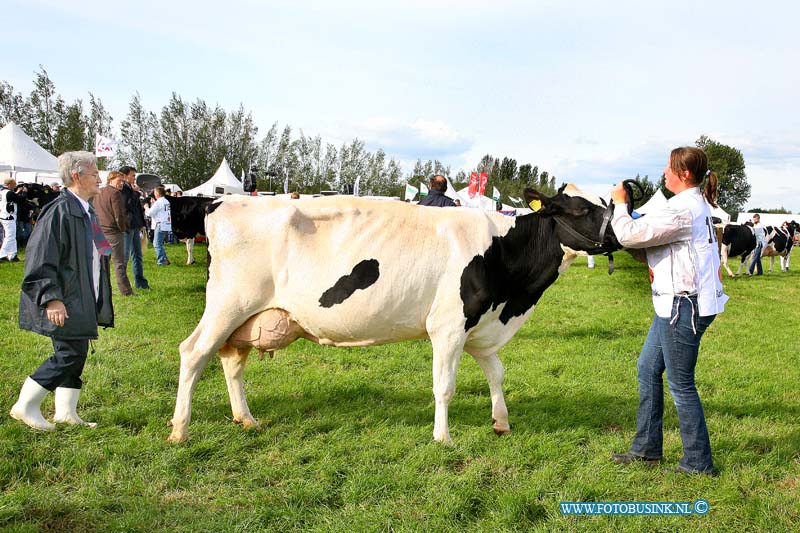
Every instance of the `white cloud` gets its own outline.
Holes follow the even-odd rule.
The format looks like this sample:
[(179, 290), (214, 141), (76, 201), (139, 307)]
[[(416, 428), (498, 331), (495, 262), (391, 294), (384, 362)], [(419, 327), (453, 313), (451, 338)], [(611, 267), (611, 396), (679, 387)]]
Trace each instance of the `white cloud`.
[[(372, 117), (357, 123), (339, 123), (336, 128), (336, 133), (343, 138), (358, 138), (364, 141), (370, 150), (381, 148), (389, 155), (403, 161), (413, 161), (417, 159), (437, 159), (446, 164), (452, 160), (458, 158), (472, 146), (473, 140), (453, 128), (442, 120), (422, 117), (409, 121), (388, 117)], [(405, 172), (412, 170), (404, 165)]]

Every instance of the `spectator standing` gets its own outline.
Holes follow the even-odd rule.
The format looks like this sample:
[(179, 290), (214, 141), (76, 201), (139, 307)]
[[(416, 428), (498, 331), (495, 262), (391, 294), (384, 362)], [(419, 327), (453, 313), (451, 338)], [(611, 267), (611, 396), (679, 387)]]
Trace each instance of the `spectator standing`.
[(150, 208), (149, 215), (152, 221), (152, 225), (154, 232), (154, 236), (153, 243), (157, 258), (157, 265), (162, 266), (171, 264), (164, 249), (164, 241), (166, 237), (171, 231), (171, 219), (170, 206), (165, 194), (165, 188), (162, 186), (157, 186), (154, 190), (155, 201)]
[(55, 392), (55, 422), (93, 427), (97, 425), (82, 421), (76, 411), (82, 385), (81, 375), (85, 364), (90, 340), (98, 337), (98, 326), (112, 327), (114, 320), (108, 262), (111, 249), (103, 235), (89, 201), (97, 195), (100, 181), (95, 156), (88, 152), (67, 152), (58, 158), (59, 174), (66, 188), (56, 199), (43, 208), (28, 243), (19, 308), (19, 328), (52, 338), (53, 354), (23, 383), (18, 400), (9, 412), (12, 417), (37, 430), (52, 431), (55, 427), (42, 416), (41, 403), (49, 392)]
[(125, 237), (125, 260), (131, 259), (135, 285), (136, 289), (150, 289), (148, 280), (144, 277), (141, 238), (142, 229), (145, 225), (141, 191), (135, 182), (136, 168), (129, 166), (122, 166), (119, 171), (125, 176), (125, 182), (121, 190), (125, 203), (128, 227)]
[(748, 275), (752, 277), (754, 270), (758, 271), (756, 275), (763, 275), (763, 270), (761, 256), (767, 244), (766, 237), (766, 230), (760, 222), (760, 214), (755, 214), (752, 218), (754, 235), (756, 240), (756, 246), (753, 252), (752, 260), (748, 270)]
[(455, 207), (456, 205), (454, 201), (445, 195), (447, 188), (447, 182), (444, 176), (440, 175), (437, 175), (432, 177), (429, 183), (429, 194), (418, 203), (418, 205), (423, 206), (450, 207)]
[(125, 240), (128, 227), (128, 218), (124, 199), (121, 192), (125, 180), (124, 175), (117, 171), (111, 171), (107, 178), (107, 186), (101, 189), (93, 203), (96, 212), (102, 229), (112, 249), (111, 258), (118, 288), (123, 296), (133, 296), (134, 292), (127, 274), (127, 263), (125, 253)]
[(16, 217), (17, 229), (17, 242), (18, 246), (25, 246), (30, 236), (32, 229), (32, 209), (33, 205), (27, 199), (28, 189), (23, 185), (17, 185), (15, 192), (18, 197), (25, 197), (26, 200), (15, 204), (18, 211), (18, 216)]
[(3, 230), (2, 246), (0, 248), (0, 261), (18, 262), (17, 251), (17, 221), (19, 208), (17, 204), (26, 203), (27, 199), (25, 194), (14, 192), (17, 186), (16, 181), (12, 178), (7, 178), (0, 188), (0, 224)]

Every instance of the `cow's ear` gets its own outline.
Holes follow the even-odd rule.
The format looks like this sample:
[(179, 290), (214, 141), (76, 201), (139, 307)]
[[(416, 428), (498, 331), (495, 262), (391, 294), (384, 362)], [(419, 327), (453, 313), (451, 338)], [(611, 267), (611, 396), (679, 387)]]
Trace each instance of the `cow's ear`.
[(546, 212), (550, 202), (550, 198), (535, 190), (530, 188), (526, 188), (523, 193), (526, 204), (535, 212), (545, 211)]

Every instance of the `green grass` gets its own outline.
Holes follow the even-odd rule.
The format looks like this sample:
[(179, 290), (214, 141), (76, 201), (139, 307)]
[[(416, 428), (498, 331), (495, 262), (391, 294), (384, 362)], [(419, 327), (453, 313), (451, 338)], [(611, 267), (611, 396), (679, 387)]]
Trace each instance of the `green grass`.
[[(453, 448), (432, 443), (433, 410), (430, 343), (414, 342), (367, 348), (337, 349), (300, 341), (263, 362), (253, 355), (244, 375), (251, 411), (262, 422), (263, 431), (248, 431), (233, 424), (221, 366), (215, 357), (196, 387), (189, 441), (175, 446), (166, 441), (176, 393), (179, 364), (178, 345), (195, 327), (204, 307), (205, 253), (199, 246), (196, 265), (186, 266), (183, 246), (170, 246), (171, 267), (156, 267), (152, 250), (146, 251), (146, 274), (154, 288), (136, 298), (115, 298), (117, 328), (102, 331), (87, 362), (80, 414), (101, 426), (95, 430), (61, 427), (51, 435), (34, 432), (6, 415), (24, 379), (49, 354), (50, 340), (16, 329), (21, 264), (0, 264), (0, 407), (0, 527), (15, 531), (165, 531), (373, 531), (377, 530), (482, 531), (622, 530), (791, 531), (800, 524), (800, 358), (797, 339), (800, 320), (800, 257), (796, 252), (793, 272), (724, 280), (731, 301), (704, 337), (696, 379), (704, 402), (719, 478), (666, 473), (682, 453), (674, 406), (666, 401), (664, 467), (653, 469), (612, 465), (609, 454), (627, 449), (634, 431), (637, 400), (636, 358), (653, 313), (645, 269), (625, 254), (617, 254), (617, 272), (608, 277), (603, 258), (592, 271), (579, 259), (544, 296), (529, 321), (500, 353), (506, 369), (505, 391), (513, 434), (498, 439), (491, 430), (489, 389), (477, 364), (466, 355), (459, 368), (457, 391), (449, 411)], [(707, 516), (631, 517), (562, 517), (559, 501), (692, 501), (706, 498), (712, 507)], [(46, 417), (52, 415), (52, 396), (43, 404)]]

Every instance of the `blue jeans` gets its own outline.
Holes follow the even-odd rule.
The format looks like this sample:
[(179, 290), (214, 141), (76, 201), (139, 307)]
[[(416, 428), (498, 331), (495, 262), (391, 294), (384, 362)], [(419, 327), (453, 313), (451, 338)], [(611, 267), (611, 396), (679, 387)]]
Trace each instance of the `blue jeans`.
[(165, 265), (169, 262), (164, 248), (164, 242), (168, 232), (163, 231), (156, 229), (154, 233), (154, 238), (153, 243), (156, 253), (157, 265)]
[(129, 229), (125, 235), (125, 259), (126, 265), (129, 258), (132, 258), (132, 267), (134, 276), (135, 288), (148, 289), (149, 285), (148, 280), (144, 277), (143, 270), (143, 261), (141, 243), (141, 228), (137, 229)]
[(761, 262), (762, 246), (759, 244), (757, 244), (753, 254), (752, 260), (748, 270), (748, 271), (752, 276), (754, 269), (757, 270), (757, 275), (763, 275), (762, 260)]
[(655, 316), (638, 360), (639, 402), (636, 433), (630, 450), (633, 454), (650, 458), (661, 458), (663, 450), (663, 411), (664, 405), (663, 374), (666, 369), (669, 389), (676, 407), (684, 455), (680, 461), (680, 466), (691, 471), (707, 472), (713, 470), (710, 442), (702, 405), (695, 384), (695, 370), (701, 337), (716, 315), (698, 317), (697, 299), (693, 297), (675, 297), (673, 317), (677, 309), (678, 317), (673, 325), (671, 319)]

